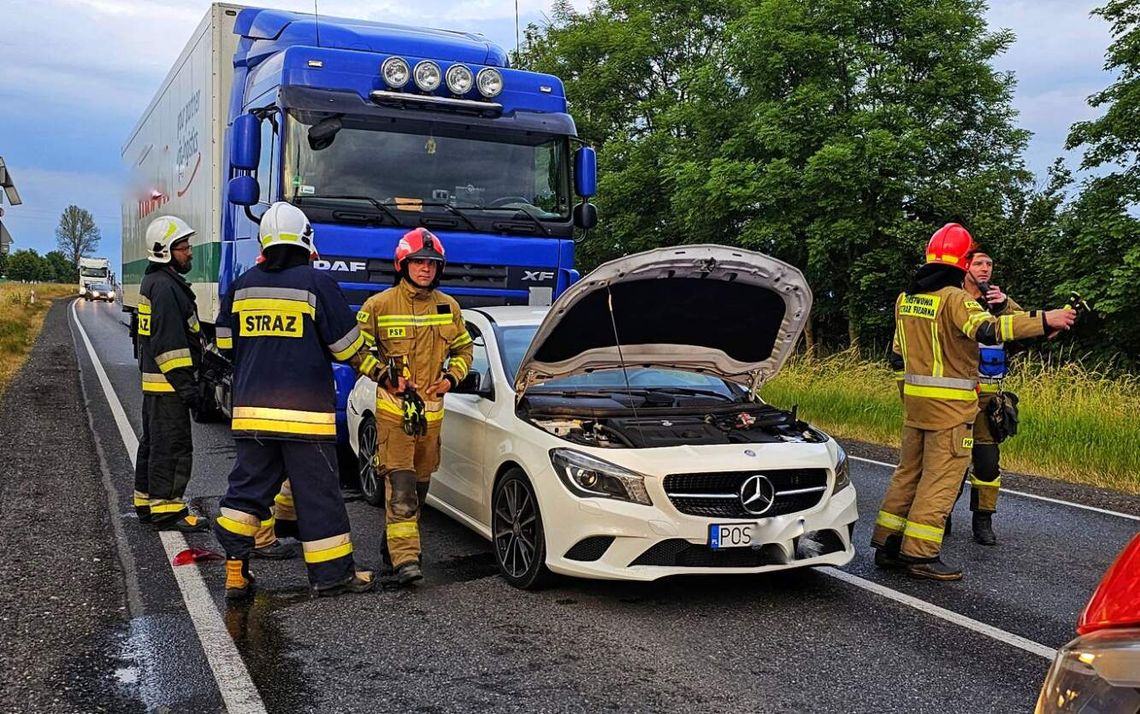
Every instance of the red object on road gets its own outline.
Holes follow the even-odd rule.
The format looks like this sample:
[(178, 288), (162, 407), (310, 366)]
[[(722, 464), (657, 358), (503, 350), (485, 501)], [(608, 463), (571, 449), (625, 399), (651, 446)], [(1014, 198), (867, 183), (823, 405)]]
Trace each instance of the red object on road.
[(173, 558), (172, 563), (175, 566), (179, 566), (206, 561), (219, 560), (224, 560), (224, 556), (211, 550), (200, 548), (191, 547), (180, 552)]

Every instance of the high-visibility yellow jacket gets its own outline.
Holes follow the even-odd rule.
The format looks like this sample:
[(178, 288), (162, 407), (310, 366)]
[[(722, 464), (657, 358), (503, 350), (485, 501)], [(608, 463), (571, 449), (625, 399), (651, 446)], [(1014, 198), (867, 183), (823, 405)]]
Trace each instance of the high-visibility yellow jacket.
[[(382, 366), (395, 363), (405, 377), (416, 384), (420, 397), (424, 400), (429, 422), (442, 419), (442, 401), (427, 393), (428, 387), (445, 376), (456, 386), (467, 374), (471, 366), (473, 344), (456, 301), (439, 291), (417, 288), (408, 281), (401, 281), (395, 286), (369, 298), (358, 313), (357, 320), (366, 340), (370, 340), (377, 346), (377, 356)], [(384, 389), (379, 389), (377, 396), (378, 417), (402, 422), (403, 414), (399, 397), (394, 397)], [(367, 364), (361, 367), (363, 373), (371, 373), (373, 365)]]
[(949, 286), (929, 293), (901, 294), (896, 299), (893, 350), (902, 360), (905, 425), (915, 428), (938, 430), (973, 422), (978, 412), (978, 386), (979, 343), (989, 345), (1044, 335), (1047, 328), (1043, 312), (1012, 312), (998, 316), (991, 314), (959, 287)]

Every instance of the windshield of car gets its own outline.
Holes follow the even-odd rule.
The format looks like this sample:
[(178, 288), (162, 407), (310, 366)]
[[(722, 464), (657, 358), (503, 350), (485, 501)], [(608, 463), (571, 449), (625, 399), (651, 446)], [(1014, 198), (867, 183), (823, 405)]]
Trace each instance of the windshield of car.
[(94, 284), (89, 284), (88, 287), (89, 289), (97, 291), (107, 291), (111, 290), (111, 286), (107, 284), (96, 283)]
[(323, 196), (359, 208), (359, 198), (370, 199), (416, 220), (434, 206), (441, 212), (460, 212), (474, 221), (504, 220), (522, 212), (521, 220), (565, 222), (570, 217), (569, 146), (567, 137), (531, 132), (506, 132), (481, 126), (441, 122), (346, 115), (331, 116), (317, 112), (289, 110), (286, 130), (285, 189), (287, 201), (301, 200), (310, 207)]
[(83, 267), (80, 270), (82, 277), (91, 277), (102, 278), (107, 276), (107, 268)]
[[(536, 391), (594, 391), (625, 390), (627, 385), (635, 390), (654, 389), (678, 389), (712, 393), (729, 397), (739, 396), (740, 389), (717, 377), (693, 372), (660, 368), (631, 367), (625, 370), (601, 370), (545, 382), (532, 388)], [(537, 325), (497, 327), (498, 343), (506, 371), (513, 383), (521, 362), (537, 330)]]

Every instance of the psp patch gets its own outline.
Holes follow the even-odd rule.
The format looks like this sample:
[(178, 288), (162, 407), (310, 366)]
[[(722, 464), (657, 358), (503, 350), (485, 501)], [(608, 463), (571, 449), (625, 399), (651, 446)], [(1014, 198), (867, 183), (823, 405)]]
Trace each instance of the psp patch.
[(974, 439), (971, 437), (964, 437), (962, 443), (962, 447), (965, 449), (972, 449), (974, 445)]
[(385, 328), (385, 336), (390, 339), (397, 338), (403, 338), (408, 336), (407, 332), (407, 328), (403, 326), (397, 327), (389, 327)]
[(304, 328), (303, 312), (276, 311), (264, 310), (255, 310), (240, 312), (240, 335), (244, 337), (277, 337), (298, 338), (303, 336)]

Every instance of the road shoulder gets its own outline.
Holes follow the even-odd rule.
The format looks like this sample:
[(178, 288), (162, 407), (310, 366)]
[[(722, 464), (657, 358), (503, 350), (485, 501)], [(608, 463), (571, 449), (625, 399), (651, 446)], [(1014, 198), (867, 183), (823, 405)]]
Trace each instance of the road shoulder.
[(0, 648), (4, 681), (0, 689), (0, 711), (127, 711), (138, 708), (115, 679), (128, 617), (125, 584), (118, 560), (98, 458), (83, 399), (68, 318), (69, 300), (58, 300), (51, 306), (25, 367), (15, 376), (0, 405), (0, 503), (6, 555), (0, 564)]

